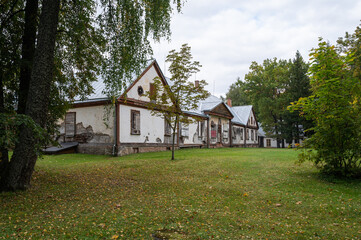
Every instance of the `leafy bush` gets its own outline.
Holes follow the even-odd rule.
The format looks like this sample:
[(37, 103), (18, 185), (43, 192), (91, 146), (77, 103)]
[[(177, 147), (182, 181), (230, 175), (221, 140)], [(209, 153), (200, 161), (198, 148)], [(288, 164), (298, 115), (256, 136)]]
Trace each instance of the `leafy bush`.
[(304, 142), (303, 148), (304, 150), (299, 156), (301, 161), (310, 160), (325, 173), (349, 177), (361, 177), (361, 171), (361, 88), (360, 84), (361, 74), (361, 43), (361, 31), (358, 26), (355, 33), (351, 35), (347, 34), (344, 39), (340, 38), (336, 46), (329, 44), (321, 39), (317, 48), (312, 50), (310, 55), (312, 62), (309, 71), (312, 89), (312, 95), (306, 98), (301, 98), (288, 108), (292, 111), (297, 110), (308, 119), (314, 122), (314, 127), (307, 130), (315, 133)]

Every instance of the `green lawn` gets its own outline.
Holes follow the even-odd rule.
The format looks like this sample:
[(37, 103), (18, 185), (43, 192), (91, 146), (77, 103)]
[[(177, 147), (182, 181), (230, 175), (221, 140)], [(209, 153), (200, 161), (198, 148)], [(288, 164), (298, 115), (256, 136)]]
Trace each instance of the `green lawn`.
[(139, 154), (118, 158), (77, 154), (53, 156), (48, 156), (38, 161), (32, 182), (33, 187), (26, 192), (0, 193), (0, 239), (18, 238), (23, 239), (113, 239), (152, 239), (153, 235), (161, 239), (230, 239), (361, 239), (361, 182), (332, 181), (321, 178), (314, 167), (309, 162), (300, 166), (295, 164), (297, 152), (286, 149), (234, 149), (199, 149), (181, 150), (176, 152), (177, 161), (170, 161), (170, 152), (151, 153)]

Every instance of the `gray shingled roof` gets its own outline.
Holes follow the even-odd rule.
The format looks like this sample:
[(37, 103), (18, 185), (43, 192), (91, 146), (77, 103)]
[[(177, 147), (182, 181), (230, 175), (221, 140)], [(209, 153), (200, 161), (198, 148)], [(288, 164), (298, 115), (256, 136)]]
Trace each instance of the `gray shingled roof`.
[[(252, 105), (240, 106), (230, 107), (226, 104), (225, 104), (234, 117), (231, 122), (242, 125), (247, 125), (248, 120), (252, 110)], [(198, 115), (202, 115), (206, 116), (203, 111), (209, 111), (211, 110), (223, 102), (220, 98), (216, 97), (217, 96), (210, 95), (209, 97), (204, 100), (200, 102), (199, 107), (197, 110), (193, 110), (187, 113)]]
[(230, 110), (234, 117), (232, 120), (232, 122), (237, 124), (246, 125), (244, 124), (243, 124), (242, 120), (238, 117), (237, 113), (233, 110), (233, 107), (229, 107), (227, 104), (228, 109)]
[(102, 78), (99, 78), (99, 80), (95, 82), (92, 83), (92, 85), (93, 89), (94, 89), (92, 94), (87, 97), (88, 100), (97, 99), (101, 99), (108, 98), (108, 96), (107, 95), (103, 93), (104, 88), (105, 90), (105, 85)]
[(252, 109), (252, 105), (247, 105), (245, 106), (238, 106), (232, 107), (233, 112), (234, 112), (237, 117), (235, 120), (244, 125), (247, 125), (248, 120), (250, 116)]
[(199, 110), (202, 112), (206, 111), (210, 111), (211, 110), (217, 106), (221, 103), (222, 103), (222, 100), (216, 96), (210, 95), (209, 97), (204, 100), (200, 102), (199, 106)]
[(211, 95), (209, 97), (199, 103), (198, 108), (190, 111), (184, 111), (184, 112), (191, 114), (208, 117), (204, 113), (204, 111), (209, 111), (211, 110), (222, 102), (223, 101), (215, 96)]
[(261, 136), (266, 137), (266, 134), (260, 124), (261, 123), (257, 123), (259, 124), (258, 135)]

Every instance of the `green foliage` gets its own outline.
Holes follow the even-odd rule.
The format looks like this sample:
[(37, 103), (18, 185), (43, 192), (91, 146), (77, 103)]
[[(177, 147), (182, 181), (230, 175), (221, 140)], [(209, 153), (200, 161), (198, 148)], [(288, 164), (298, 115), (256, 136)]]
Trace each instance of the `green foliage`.
[[(290, 103), (298, 100), (302, 97), (308, 97), (311, 93), (310, 80), (307, 74), (309, 66), (303, 59), (298, 50), (295, 57), (290, 65), (289, 72), (289, 81), (287, 91), (289, 104)], [(300, 116), (298, 111), (289, 112), (291, 111), (285, 111), (283, 114), (282, 135), (286, 140), (286, 142), (290, 143), (294, 140), (298, 141), (304, 134), (303, 130), (312, 127), (312, 123), (304, 118)]]
[(126, 87), (128, 81), (133, 79), (134, 74), (139, 75), (141, 70), (152, 51), (148, 38), (150, 37), (157, 41), (161, 38), (165, 38), (169, 39), (170, 33), (170, 21), (173, 10), (172, 3), (176, 5), (176, 8), (179, 13), (182, 4), (182, 0), (164, 0), (150, 1), (146, 0), (136, 1), (132, 1), (100, 0), (101, 13), (97, 18), (100, 29), (106, 42), (101, 74), (107, 87), (106, 92), (110, 97), (120, 95)]
[(243, 81), (238, 77), (235, 83), (234, 83), (230, 86), (225, 98), (233, 100), (232, 101), (232, 105), (235, 106), (249, 105), (252, 103), (251, 102), (247, 94), (246, 93), (246, 85), (244, 81)]
[(4, 91), (0, 91), (4, 95), (0, 97), (3, 102), (0, 101), (0, 112), (2, 107), (8, 111), (13, 109), (13, 104), (16, 98), (16, 91), (18, 87), (19, 68), (21, 57), (21, 45), (24, 22), (24, 13), (22, 10), (24, 7), (24, 1), (2, 1), (0, 5), (0, 80), (0, 87)]
[(312, 161), (326, 173), (352, 177), (361, 176), (361, 129), (360, 74), (360, 30), (359, 27), (353, 35), (346, 34), (345, 39), (340, 39), (337, 46), (331, 45), (320, 38), (318, 48), (312, 50), (311, 55), (312, 63), (309, 71), (311, 77), (312, 95), (306, 98), (302, 98), (290, 107), (293, 110), (297, 110), (308, 119), (313, 121), (315, 126), (309, 130), (315, 133), (306, 141), (304, 147), (313, 149), (316, 151), (307, 151), (300, 157), (309, 159)]
[(191, 49), (187, 44), (183, 44), (179, 52), (171, 50), (165, 61), (170, 63), (169, 71), (172, 75), (167, 84), (165, 83), (158, 77), (154, 79), (154, 84), (155, 92), (147, 92), (146, 94), (151, 100), (148, 104), (148, 108), (152, 110), (152, 115), (163, 117), (168, 123), (172, 129), (173, 140), (172, 143), (172, 161), (174, 158), (174, 148), (175, 140), (174, 140), (179, 123), (187, 124), (199, 120), (195, 117), (190, 117), (185, 113), (198, 108), (199, 102), (209, 96), (209, 94), (204, 88), (207, 84), (205, 80), (200, 80), (197, 88), (194, 83), (189, 81), (189, 78), (195, 73), (199, 72), (200, 64), (196, 61), (192, 61)]
[[(42, 128), (32, 120), (29, 116), (22, 114), (15, 114), (17, 113), (10, 114), (0, 113), (0, 146), (8, 150), (12, 150), (15, 145), (19, 140), (18, 135), (20, 126), (25, 126), (31, 129), (33, 135), (37, 140), (37, 144), (33, 147), (37, 150), (46, 144), (46, 142), (50, 140), (47, 135), (43, 128)], [(40, 154), (39, 150), (36, 154)]]

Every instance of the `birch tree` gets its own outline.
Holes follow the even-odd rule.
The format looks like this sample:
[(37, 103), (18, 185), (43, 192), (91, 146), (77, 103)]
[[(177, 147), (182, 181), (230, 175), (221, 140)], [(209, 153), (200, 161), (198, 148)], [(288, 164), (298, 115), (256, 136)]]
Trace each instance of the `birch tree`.
[[(11, 123), (10, 119), (14, 118), (14, 109), (10, 107), (18, 104), (19, 113), (23, 113), (34, 121), (30, 124), (22, 125), (18, 130), (21, 134), (14, 140), (15, 148), (11, 161), (7, 157), (7, 151), (12, 144), (5, 145), (2, 141), (0, 147), (1, 153), (0, 190), (10, 190), (25, 189), (29, 187), (32, 173), (36, 162), (38, 149), (40, 140), (30, 126), (52, 129), (55, 120), (64, 115), (67, 105), (67, 100), (74, 100), (75, 96), (85, 97), (92, 92), (91, 82), (101, 75), (105, 82), (110, 99), (123, 90), (127, 79), (135, 72), (139, 71), (152, 52), (148, 38), (152, 38), (157, 41), (161, 38), (170, 38), (170, 20), (173, 10), (180, 12), (183, 0), (158, 0), (154, 1), (136, 0), (117, 1), (113, 0), (90, 1), (86, 0), (73, 1), (59, 0), (44, 0), (40, 6), (36, 0), (6, 1), (0, 5), (2, 11), (0, 15), (2, 32), (13, 37), (9, 44), (1, 45), (1, 65), (6, 67), (1, 69), (0, 84), (0, 109), (1, 119), (8, 119), (0, 124), (0, 130), (8, 129), (3, 123)], [(11, 95), (19, 96), (18, 100), (6, 97)], [(7, 42), (8, 38), (0, 37), (1, 42)], [(42, 12), (39, 21), (37, 12)], [(24, 60), (20, 65), (19, 58)], [(42, 34), (44, 30), (50, 34)], [(19, 77), (19, 73), (23, 73), (23, 77)], [(21, 66), (26, 71), (20, 71)], [(4, 106), (11, 106), (5, 110)], [(14, 59), (14, 63), (8, 63)]]

